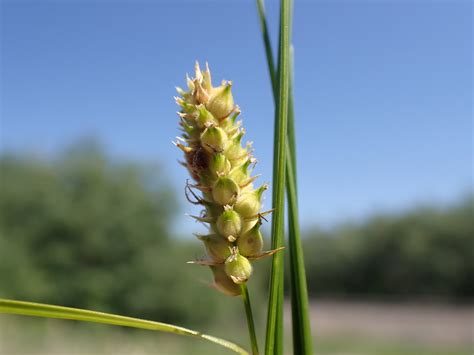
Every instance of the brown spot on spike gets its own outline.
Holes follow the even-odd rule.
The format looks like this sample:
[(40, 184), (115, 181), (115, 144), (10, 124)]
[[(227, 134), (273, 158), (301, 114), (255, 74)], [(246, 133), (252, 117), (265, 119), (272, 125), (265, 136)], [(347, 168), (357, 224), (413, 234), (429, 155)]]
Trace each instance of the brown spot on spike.
[(208, 159), (209, 159), (207, 155), (203, 149), (199, 147), (199, 148), (194, 149), (190, 152), (185, 154), (188, 169), (194, 179), (199, 182), (199, 175), (201, 171), (207, 169), (208, 165)]

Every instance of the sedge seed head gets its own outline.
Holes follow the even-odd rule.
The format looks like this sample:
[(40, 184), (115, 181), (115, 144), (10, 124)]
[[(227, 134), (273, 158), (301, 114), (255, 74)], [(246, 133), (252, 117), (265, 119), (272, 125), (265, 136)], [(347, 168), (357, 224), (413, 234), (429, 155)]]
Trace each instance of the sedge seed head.
[(208, 109), (215, 117), (219, 119), (223, 119), (230, 115), (234, 108), (234, 102), (231, 90), (232, 82), (225, 82), (222, 86), (217, 88), (213, 90), (213, 93), (206, 105)]
[(236, 202), (234, 206), (235, 211), (245, 218), (249, 217), (254, 216), (260, 211), (261, 205), (260, 200), (254, 190), (252, 191), (248, 191), (240, 195)]
[(204, 70), (196, 63), (194, 78), (186, 77), (187, 89), (177, 88), (179, 96), (175, 100), (180, 107), (179, 124), (184, 135), (174, 144), (184, 152), (185, 160), (182, 164), (187, 168), (195, 183), (186, 185), (186, 196), (191, 203), (203, 206), (204, 210), (198, 220), (209, 225), (210, 235), (198, 237), (204, 242), (214, 276), (214, 287), (227, 294), (235, 296), (241, 293), (239, 283), (245, 282), (252, 274), (252, 267), (247, 256), (253, 258), (261, 253), (263, 241), (259, 230), (262, 188), (255, 189), (253, 183), (256, 177), (251, 175), (251, 168), (255, 160), (252, 155), (253, 150), (249, 144), (242, 146), (242, 141), (245, 131), (240, 120), (236, 120), (241, 111), (234, 103), (231, 82), (223, 82), (219, 87), (213, 87), (209, 67)]
[(232, 204), (237, 198), (239, 194), (240, 190), (239, 186), (236, 183), (232, 178), (223, 176), (218, 178), (214, 185), (212, 191), (212, 195), (215, 202), (223, 206)]
[(228, 241), (220, 236), (216, 234), (210, 234), (212, 235), (201, 236), (197, 237), (205, 244), (206, 250), (208, 254), (214, 261), (219, 262), (224, 262), (231, 254), (232, 244)]
[(241, 294), (241, 289), (239, 285), (233, 282), (233, 280), (229, 277), (225, 271), (225, 267), (223, 264), (221, 265), (210, 266), (213, 273), (214, 279), (214, 287), (221, 292), (229, 296), (237, 296)]
[(214, 126), (218, 123), (215, 117), (208, 111), (204, 105), (197, 106), (196, 120), (197, 124), (200, 129), (204, 129), (205, 127)]
[(212, 156), (209, 167), (212, 176), (221, 176), (229, 174), (229, 173), (231, 169), (231, 164), (224, 154), (220, 153), (217, 153)]
[(237, 248), (233, 248), (232, 255), (228, 257), (225, 263), (225, 271), (227, 275), (231, 278), (234, 283), (239, 284), (245, 283), (248, 280), (252, 273), (253, 269), (250, 261), (239, 253)]
[(214, 126), (210, 126), (205, 129), (201, 135), (200, 139), (201, 141), (201, 145), (207, 152), (211, 153), (223, 152), (227, 144), (228, 138), (227, 140), (227, 135), (223, 129), (219, 127)]
[(224, 211), (218, 218), (216, 223), (217, 229), (221, 235), (225, 238), (229, 240), (236, 239), (240, 233), (242, 226), (242, 221), (240, 215), (229, 206), (226, 206)]
[(256, 255), (262, 251), (263, 243), (263, 239), (262, 235), (260, 231), (260, 224), (256, 224), (251, 230), (246, 233), (241, 235), (237, 240), (237, 245), (240, 253), (244, 256), (252, 256)]

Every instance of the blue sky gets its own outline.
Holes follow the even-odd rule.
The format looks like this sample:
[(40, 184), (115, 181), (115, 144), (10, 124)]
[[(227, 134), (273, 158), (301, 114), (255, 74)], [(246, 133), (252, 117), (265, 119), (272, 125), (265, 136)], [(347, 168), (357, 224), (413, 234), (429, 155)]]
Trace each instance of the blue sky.
[[(294, 13), (295, 81), (300, 207), (303, 226), (328, 225), (346, 219), (358, 219), (374, 212), (400, 210), (423, 202), (450, 203), (472, 188), (472, 6), (469, 1), (296, 1)], [(254, 141), (255, 153), (260, 162), (256, 170), (263, 175), (262, 181), (271, 181), (273, 122), (273, 104), (255, 5), (253, 1), (92, 1), (2, 1), (1, 112), (1, 150), (54, 154), (82, 136), (97, 136), (112, 154), (120, 157), (162, 162), (179, 192), (188, 174), (175, 162), (182, 155), (170, 143), (178, 133), (176, 107), (172, 99), (175, 85), (183, 85), (186, 72), (191, 73), (195, 59), (209, 62), (216, 82), (226, 78), (234, 81), (234, 97), (241, 108), (248, 139)], [(274, 44), (277, 37), (278, 3), (270, 0), (267, 5)], [(183, 228), (193, 230), (194, 223), (183, 218)], [(188, 209), (183, 195), (179, 195), (184, 211)], [(265, 204), (272, 204), (269, 192)]]

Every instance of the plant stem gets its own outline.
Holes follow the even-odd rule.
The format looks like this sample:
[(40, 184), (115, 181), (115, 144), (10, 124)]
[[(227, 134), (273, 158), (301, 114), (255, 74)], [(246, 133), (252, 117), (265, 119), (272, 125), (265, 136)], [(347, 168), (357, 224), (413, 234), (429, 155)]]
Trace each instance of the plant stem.
[[(286, 170), (288, 183), (287, 184), (287, 194), (289, 210), (288, 215), (290, 228), (289, 233), (290, 268), (291, 276), (290, 280), (291, 286), (292, 321), (293, 331), (293, 345), (295, 354), (303, 354), (308, 355), (312, 354), (312, 346), (311, 329), (309, 317), (308, 297), (307, 288), (303, 249), (302, 245), (298, 220), (298, 207), (296, 187), (296, 180), (294, 176), (295, 170), (292, 159), (287, 159), (288, 166)], [(290, 156), (290, 152), (286, 152)]]
[(253, 355), (257, 355), (259, 354), (257, 338), (256, 335), (254, 322), (249, 293), (246, 283), (241, 285), (243, 302), (244, 302), (245, 309), (249, 333), (251, 345)]
[[(291, 54), (290, 58), (291, 64), (289, 88), (288, 117), (288, 138), (286, 150), (286, 183), (289, 213), (288, 215), (290, 265), (291, 276), (290, 281), (292, 313), (293, 338), (294, 354), (312, 354), (312, 349), (311, 328), (308, 309), (308, 299), (306, 279), (304, 264), (304, 257), (300, 233), (298, 215), (296, 156), (296, 144), (295, 140), (293, 95), (292, 91), (293, 77), (293, 49), (291, 46)], [(274, 64), (271, 44), (269, 36), (263, 0), (256, 0), (269, 73), (275, 103), (276, 107), (278, 103), (278, 85), (276, 81), (277, 76), (277, 72)], [(290, 12), (292, 12), (292, 1), (290, 1)], [(292, 14), (290, 14), (290, 22), (292, 18)]]
[[(288, 110), (290, 39), (290, 0), (281, 0), (280, 17), (279, 65), (278, 78), (278, 99), (275, 120), (273, 180), (273, 194), (272, 203), (274, 210), (272, 221), (272, 248), (276, 249), (284, 245), (284, 217), (285, 183), (285, 170)], [(278, 355), (283, 353), (283, 298), (284, 264), (283, 253), (279, 252), (273, 256), (270, 280), (270, 290), (268, 306), (266, 339), (265, 354), (270, 355)]]
[(275, 70), (275, 66), (272, 53), (271, 42), (269, 36), (268, 27), (266, 19), (265, 10), (263, 0), (256, 0), (259, 17), (260, 23), (264, 44), (265, 49), (268, 68), (270, 73), (270, 77), (272, 88), (273, 94), (276, 103), (276, 96), (278, 91)]

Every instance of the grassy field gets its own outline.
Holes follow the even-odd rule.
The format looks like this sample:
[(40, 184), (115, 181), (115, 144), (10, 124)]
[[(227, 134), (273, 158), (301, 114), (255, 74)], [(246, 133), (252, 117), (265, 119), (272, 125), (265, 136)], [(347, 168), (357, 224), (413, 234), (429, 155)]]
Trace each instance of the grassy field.
[[(467, 355), (473, 353), (472, 340), (472, 331), (473, 307), (468, 306), (456, 307), (425, 305), (331, 302), (317, 302), (312, 304), (312, 318), (315, 335), (315, 347), (317, 354), (362, 355)], [(145, 331), (138, 331), (93, 324), (84, 325), (69, 321), (32, 319), (21, 317), (0, 315), (0, 354), (69, 354), (73, 355), (94, 354), (222, 354), (229, 353), (205, 342), (171, 335), (166, 335)], [(238, 321), (207, 328), (206, 331), (237, 341), (247, 347), (247, 336), (245, 328), (238, 326)], [(290, 350), (291, 332), (287, 331), (287, 346)], [(286, 317), (288, 325), (290, 317)]]

